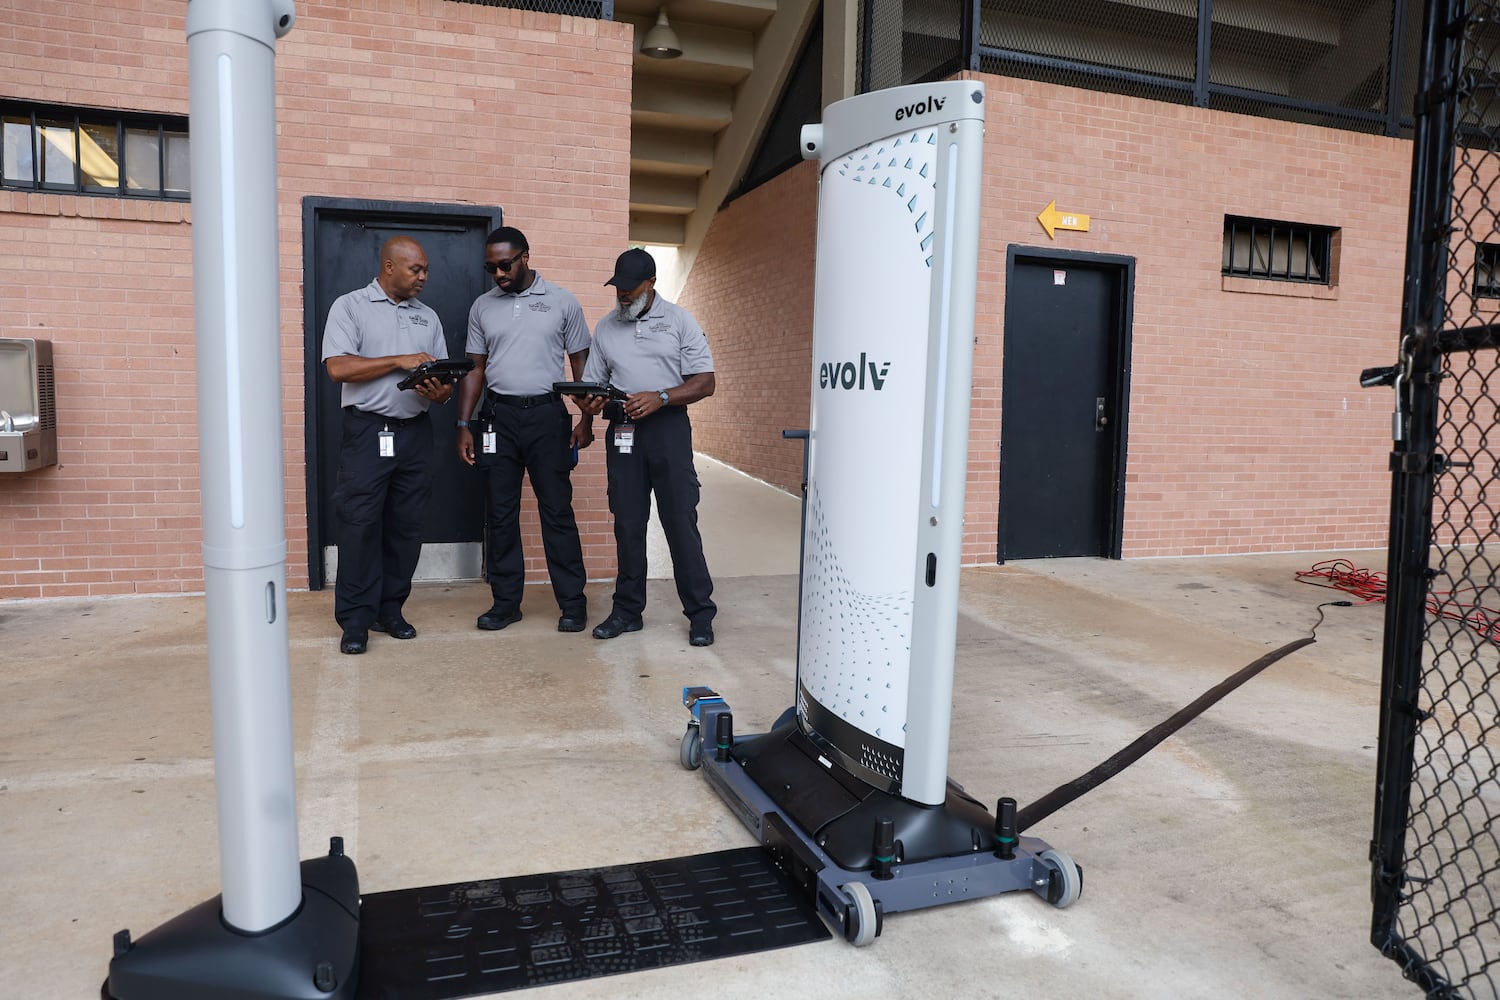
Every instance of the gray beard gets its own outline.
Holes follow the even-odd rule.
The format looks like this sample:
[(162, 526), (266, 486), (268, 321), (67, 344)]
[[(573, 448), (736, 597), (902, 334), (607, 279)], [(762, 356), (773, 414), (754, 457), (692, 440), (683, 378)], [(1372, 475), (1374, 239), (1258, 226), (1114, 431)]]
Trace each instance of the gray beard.
[(645, 312), (647, 304), (652, 298), (654, 293), (649, 292), (641, 296), (628, 306), (618, 306), (618, 316), (620, 320), (627, 322), (637, 320)]

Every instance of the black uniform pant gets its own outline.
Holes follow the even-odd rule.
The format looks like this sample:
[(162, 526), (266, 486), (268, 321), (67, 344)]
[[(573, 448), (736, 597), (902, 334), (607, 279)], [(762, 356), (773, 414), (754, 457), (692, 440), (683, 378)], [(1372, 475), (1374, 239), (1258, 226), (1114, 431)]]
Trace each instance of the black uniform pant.
[[(563, 614), (581, 619), (587, 616), (586, 577), (577, 525), (572, 505), (571, 465), (571, 418), (563, 402), (556, 400), (525, 408), (494, 401), (476, 430), (476, 464), (485, 472), (487, 488), (486, 533), (486, 571), (495, 606), (508, 611), (520, 606), (525, 579), (520, 520), (523, 474), (529, 475), (539, 514), (543, 548), (554, 595)], [(484, 453), (483, 434), (489, 428), (495, 432), (495, 454)]]
[(634, 425), (632, 452), (621, 454), (614, 441), (617, 424), (611, 421), (606, 432), (608, 492), (617, 546), (618, 574), (614, 596), (614, 613), (631, 620), (639, 620), (646, 602), (647, 558), (647, 528), (653, 492), (658, 514), (673, 563), (676, 586), (685, 616), (693, 623), (711, 623), (718, 609), (711, 599), (713, 586), (704, 556), (697, 516), (700, 485), (693, 462), (691, 425), (686, 408), (668, 406)]
[[(333, 499), (339, 518), (335, 610), (336, 621), (346, 630), (367, 629), (373, 622), (398, 617), (411, 589), (411, 582), (420, 555), (422, 532), (433, 467), (433, 435), (427, 414), (397, 422), (358, 410), (344, 410), (339, 474)], [(388, 426), (394, 435), (394, 456), (380, 457), (379, 433)]]

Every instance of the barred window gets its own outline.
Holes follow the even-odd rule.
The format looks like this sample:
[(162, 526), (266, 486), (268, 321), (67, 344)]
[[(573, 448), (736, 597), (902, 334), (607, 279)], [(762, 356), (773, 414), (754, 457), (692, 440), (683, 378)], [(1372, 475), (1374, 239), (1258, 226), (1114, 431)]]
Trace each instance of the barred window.
[(102, 110), (39, 105), (0, 100), (0, 137), (3, 141), (3, 156), (0, 160), (0, 188), (184, 201), (190, 197), (190, 152), (187, 119), (179, 116), (153, 116)]
[(1475, 297), (1500, 298), (1500, 262), (1500, 243), (1476, 243), (1475, 250), (1474, 292)]
[(1288, 222), (1232, 216), (1224, 216), (1222, 274), (1226, 276), (1260, 278), (1310, 284), (1330, 285), (1334, 282), (1330, 272), (1331, 250), (1335, 228)]

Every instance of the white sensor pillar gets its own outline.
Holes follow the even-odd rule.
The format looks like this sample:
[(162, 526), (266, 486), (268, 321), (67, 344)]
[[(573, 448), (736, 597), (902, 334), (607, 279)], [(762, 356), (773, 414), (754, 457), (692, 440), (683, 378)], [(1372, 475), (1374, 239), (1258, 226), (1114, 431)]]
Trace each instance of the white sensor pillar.
[(289, 31), (296, 17), (291, 0), (190, 0), (187, 17), (192, 155), (193, 255), (202, 512), (223, 917), (236, 930), (253, 933), (270, 929), (291, 916), (301, 903), (285, 596), (285, 559), (274, 79), (274, 40)]
[(833, 103), (821, 123), (803, 130), (803, 156), (818, 159), (820, 174), (807, 503), (798, 656), (798, 720), (813, 742), (871, 785), (933, 806), (945, 802), (958, 590), (966, 481), (984, 117), (984, 86), (964, 80), (882, 90)]

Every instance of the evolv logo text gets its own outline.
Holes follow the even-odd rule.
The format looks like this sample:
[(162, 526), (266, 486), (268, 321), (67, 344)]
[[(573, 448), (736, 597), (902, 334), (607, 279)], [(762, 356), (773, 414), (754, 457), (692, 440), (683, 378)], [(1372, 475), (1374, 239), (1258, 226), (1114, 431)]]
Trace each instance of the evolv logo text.
[(947, 98), (930, 97), (915, 104), (899, 107), (895, 112), (895, 120), (900, 121), (906, 118), (941, 110)]
[(865, 389), (868, 381), (869, 387), (877, 391), (883, 387), (888, 375), (890, 363), (886, 362), (878, 367), (875, 362), (867, 360), (866, 352), (861, 352), (858, 362), (822, 362), (819, 371), (819, 386), (824, 389), (841, 388), (848, 390)]

